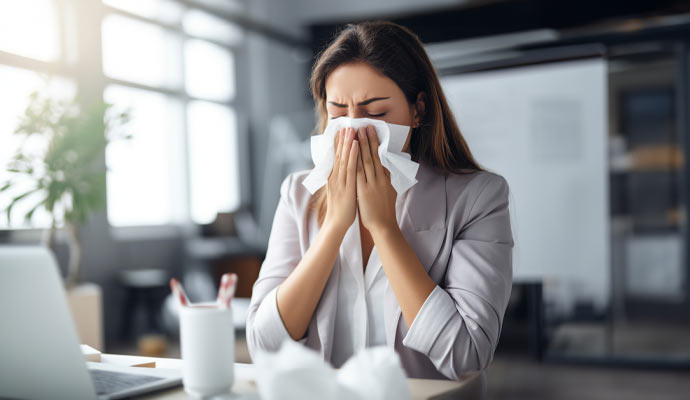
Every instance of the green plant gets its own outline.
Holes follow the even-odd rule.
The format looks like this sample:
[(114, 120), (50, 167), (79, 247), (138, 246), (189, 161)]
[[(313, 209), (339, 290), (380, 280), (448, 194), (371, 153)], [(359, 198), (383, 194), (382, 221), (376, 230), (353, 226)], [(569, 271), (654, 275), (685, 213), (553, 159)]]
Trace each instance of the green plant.
[(78, 233), (78, 226), (87, 222), (89, 216), (105, 207), (106, 170), (104, 156), (106, 147), (110, 141), (129, 137), (117, 129), (129, 121), (129, 112), (114, 113), (109, 104), (99, 102), (82, 111), (77, 100), (58, 101), (35, 92), (30, 95), (29, 103), (14, 134), (22, 136), (22, 143), (6, 169), (12, 177), (0, 187), (0, 193), (12, 193), (12, 199), (4, 210), (9, 223), (14, 205), (31, 200), (36, 201), (23, 217), (29, 224), (36, 210), (43, 208), (51, 215), (52, 223), (46, 235), (45, 244), (51, 248), (56, 223), (63, 222), (69, 235), (70, 261), (66, 283), (69, 288), (78, 282), (81, 264), (81, 245)]

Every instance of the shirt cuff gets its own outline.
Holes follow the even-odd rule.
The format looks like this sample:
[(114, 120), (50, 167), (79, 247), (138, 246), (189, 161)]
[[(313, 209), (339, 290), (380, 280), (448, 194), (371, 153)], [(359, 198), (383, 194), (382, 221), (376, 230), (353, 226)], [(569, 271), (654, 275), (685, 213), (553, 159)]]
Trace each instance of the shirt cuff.
[(402, 342), (403, 345), (424, 354), (428, 356), (439, 334), (457, 311), (454, 301), (450, 295), (444, 290), (440, 286), (436, 285), (421, 307)]
[[(264, 348), (273, 349), (279, 349), (284, 340), (293, 340), (287, 330), (279, 313), (277, 303), (277, 286), (265, 296), (256, 313), (255, 320), (255, 324), (256, 333), (261, 339)], [(305, 337), (295, 342), (304, 344), (306, 341), (306, 334)]]

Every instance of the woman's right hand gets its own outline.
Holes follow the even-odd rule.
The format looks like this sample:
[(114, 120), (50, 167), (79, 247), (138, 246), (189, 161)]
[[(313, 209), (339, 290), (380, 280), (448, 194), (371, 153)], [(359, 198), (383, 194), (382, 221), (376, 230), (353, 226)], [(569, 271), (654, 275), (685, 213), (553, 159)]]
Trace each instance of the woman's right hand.
[[(291, 338), (295, 340), (300, 340), (305, 337), (308, 328), (338, 256), (340, 247), (345, 234), (354, 221), (356, 214), (356, 171), (359, 154), (359, 145), (355, 138), (355, 131), (351, 128), (346, 128), (336, 134), (336, 145), (334, 165), (326, 185), (327, 209), (323, 225), (298, 263), (276, 290), (276, 302), (279, 316)], [(292, 225), (293, 230), (283, 232), (283, 235), (290, 235), (290, 239), (296, 243), (296, 226)], [(289, 257), (299, 250), (297, 247), (291, 247)], [(290, 212), (279, 205), (279, 209), (283, 208), (282, 214)], [(284, 214), (283, 218), (293, 218)]]
[(329, 177), (326, 187), (327, 193), (327, 209), (324, 224), (336, 229), (344, 234), (355, 220), (357, 203), (356, 199), (357, 159), (359, 155), (359, 147), (354, 129), (349, 127), (340, 130), (336, 133), (335, 154), (334, 166)]

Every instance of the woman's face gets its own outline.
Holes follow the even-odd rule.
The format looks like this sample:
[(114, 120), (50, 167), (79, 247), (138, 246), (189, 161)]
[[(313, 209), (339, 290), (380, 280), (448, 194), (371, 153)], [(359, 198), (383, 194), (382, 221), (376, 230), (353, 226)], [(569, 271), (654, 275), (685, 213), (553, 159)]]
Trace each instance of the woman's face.
[[(343, 64), (330, 73), (326, 80), (326, 94), (328, 118), (332, 119), (340, 117), (378, 119), (393, 124), (411, 126), (417, 124), (415, 106), (408, 103), (400, 87), (392, 80), (364, 62)], [(407, 152), (411, 135), (409, 131), (403, 150)]]

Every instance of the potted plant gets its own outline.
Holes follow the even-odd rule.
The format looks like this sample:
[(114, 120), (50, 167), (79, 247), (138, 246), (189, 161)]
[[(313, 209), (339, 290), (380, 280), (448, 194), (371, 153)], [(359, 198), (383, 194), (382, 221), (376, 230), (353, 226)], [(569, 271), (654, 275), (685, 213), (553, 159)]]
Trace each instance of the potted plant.
[(128, 138), (119, 128), (129, 120), (129, 112), (115, 113), (108, 104), (100, 102), (83, 111), (76, 100), (58, 101), (35, 92), (30, 95), (29, 103), (14, 133), (20, 137), (21, 144), (7, 167), (10, 177), (6, 182), (0, 182), (0, 194), (10, 199), (3, 211), (10, 223), (14, 206), (20, 203), (30, 203), (29, 208), (23, 217), (29, 224), (37, 210), (43, 209), (50, 217), (51, 223), (44, 233), (42, 243), (52, 250), (57, 226), (62, 226), (66, 233), (69, 252), (69, 259), (65, 283), (68, 299), (82, 342), (97, 348), (102, 348), (102, 296), (100, 288), (94, 284), (79, 285), (82, 263), (82, 246), (79, 235), (79, 226), (86, 223), (89, 217), (105, 207), (105, 190), (106, 170), (104, 157), (106, 147), (111, 140)]
[(12, 199), (4, 210), (9, 224), (12, 214), (12, 210), (17, 203), (32, 200), (33, 204), (23, 218), (30, 223), (35, 212), (42, 208), (50, 215), (52, 225), (44, 232), (43, 244), (52, 250), (57, 224), (63, 224), (68, 237), (69, 261), (65, 285), (69, 290), (79, 282), (82, 260), (82, 248), (79, 236), (79, 225), (87, 222), (89, 216), (105, 208), (105, 148), (111, 140), (130, 138), (117, 128), (129, 122), (129, 112), (113, 113), (110, 104), (98, 102), (85, 111), (76, 100), (60, 101), (33, 92), (14, 134), (22, 136), (22, 144), (10, 161), (7, 169), (12, 175), (0, 188), (0, 194), (14, 192)]
[(0, 194), (14, 192), (12, 199), (4, 210), (9, 223), (14, 206), (20, 202), (34, 200), (32, 206), (24, 216), (25, 220), (30, 223), (35, 212), (42, 208), (51, 216), (51, 226), (45, 231), (43, 244), (52, 249), (57, 224), (62, 223), (68, 236), (69, 256), (68, 272), (65, 281), (66, 288), (73, 288), (79, 281), (82, 263), (82, 248), (79, 236), (79, 225), (87, 222), (89, 216), (105, 207), (105, 191), (106, 169), (104, 159), (106, 146), (111, 140), (130, 137), (121, 133), (120, 127), (129, 120), (129, 112), (115, 113), (109, 110), (112, 106), (100, 101), (87, 110), (82, 110), (76, 100), (60, 101), (33, 92), (25, 111), (14, 134), (22, 136), (22, 143), (6, 169), (13, 175), (0, 188)]

